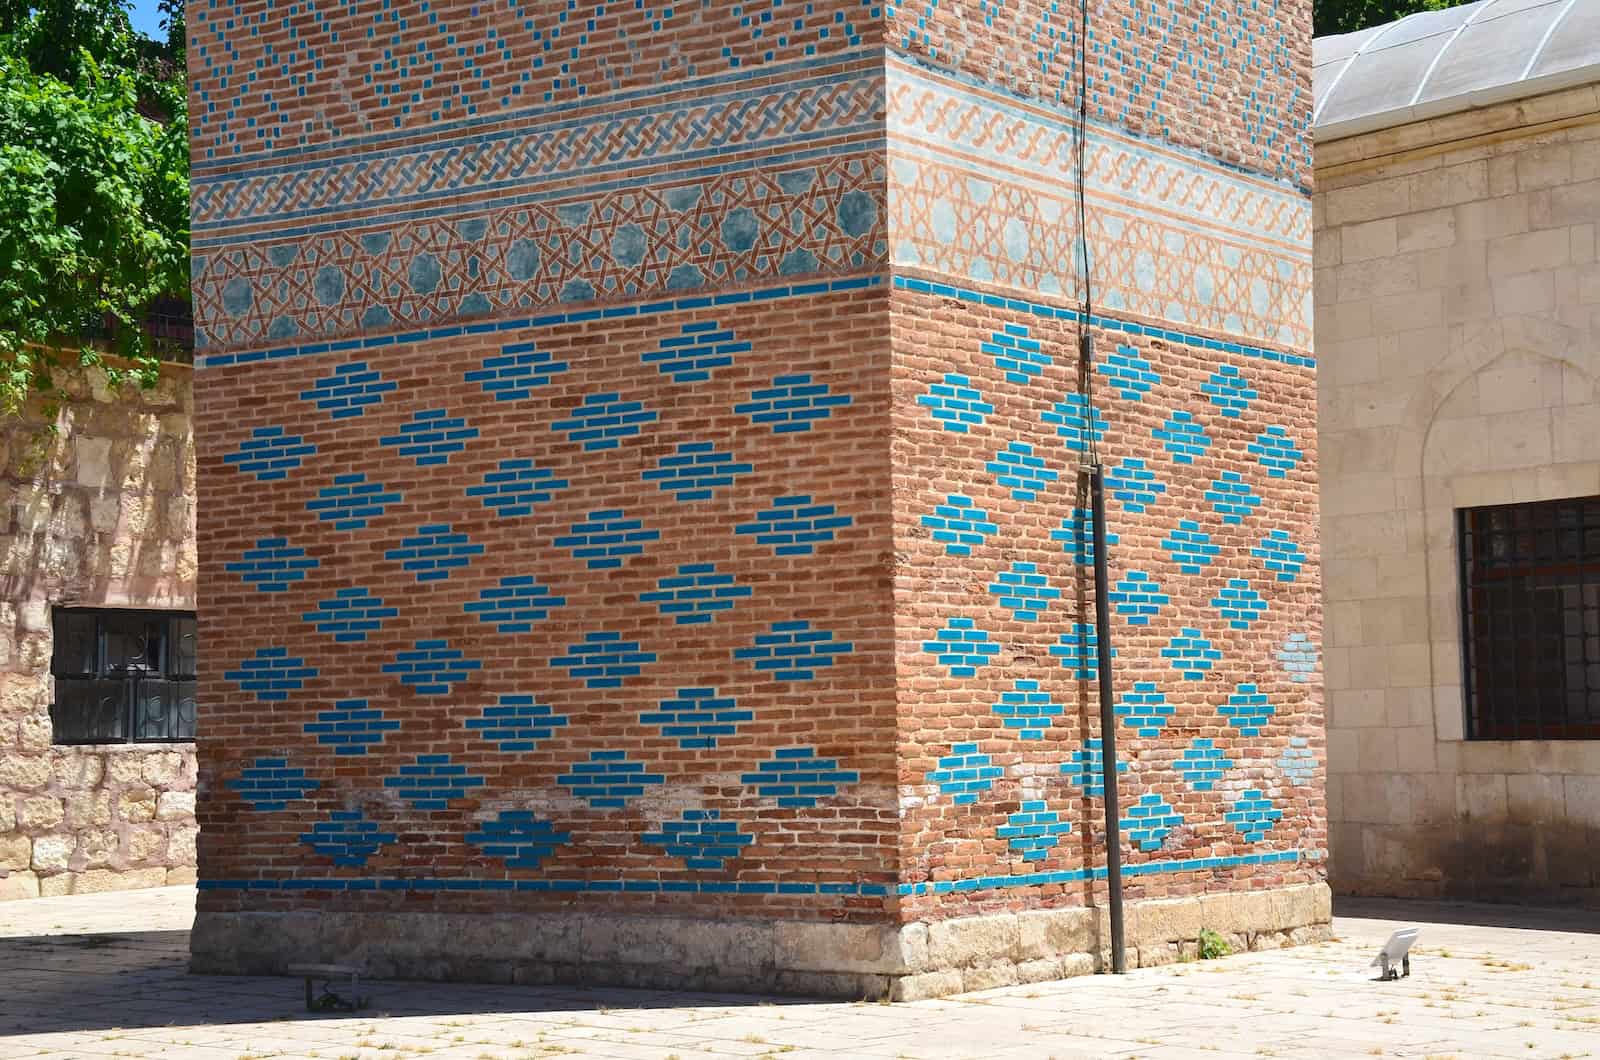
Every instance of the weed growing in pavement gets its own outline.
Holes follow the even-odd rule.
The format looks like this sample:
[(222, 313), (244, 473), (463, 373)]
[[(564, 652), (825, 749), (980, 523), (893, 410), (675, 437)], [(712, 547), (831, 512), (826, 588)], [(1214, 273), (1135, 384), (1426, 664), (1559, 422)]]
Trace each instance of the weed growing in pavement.
[(1202, 960), (1209, 960), (1227, 956), (1232, 953), (1232, 949), (1225, 939), (1213, 929), (1207, 928), (1202, 928), (1199, 935), (1199, 955)]

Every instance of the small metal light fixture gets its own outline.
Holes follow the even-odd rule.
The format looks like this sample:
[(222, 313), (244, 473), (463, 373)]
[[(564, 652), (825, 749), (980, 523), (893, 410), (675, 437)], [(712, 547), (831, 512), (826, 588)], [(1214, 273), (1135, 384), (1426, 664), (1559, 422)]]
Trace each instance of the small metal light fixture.
[(1394, 981), (1410, 975), (1409, 951), (1419, 935), (1419, 928), (1407, 928), (1396, 931), (1391, 935), (1369, 966), (1382, 968), (1379, 980), (1383, 982)]

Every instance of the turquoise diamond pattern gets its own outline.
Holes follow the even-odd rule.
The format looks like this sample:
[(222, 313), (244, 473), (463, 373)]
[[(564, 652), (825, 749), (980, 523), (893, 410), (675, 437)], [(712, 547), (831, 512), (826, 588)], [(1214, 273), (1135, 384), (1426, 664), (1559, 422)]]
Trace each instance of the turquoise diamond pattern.
[(711, 500), (716, 489), (731, 485), (737, 475), (746, 474), (754, 470), (752, 465), (735, 461), (732, 454), (718, 452), (710, 442), (679, 443), (674, 454), (661, 456), (656, 468), (640, 473), (644, 481), (657, 483), (661, 490), (672, 492), (679, 502)]
[(479, 499), (498, 516), (504, 518), (531, 516), (535, 505), (548, 502), (557, 491), (567, 488), (567, 480), (555, 478), (552, 471), (536, 466), (530, 458), (505, 459), (499, 463), (497, 469), (486, 473), (482, 484), (466, 487), (466, 497)]
[[(1098, 737), (1087, 739), (1081, 749), (1074, 751), (1069, 761), (1061, 765), (1060, 772), (1075, 786), (1081, 789), (1087, 798), (1104, 798), (1104, 755), (1102, 742)], [(1125, 760), (1118, 760), (1116, 770), (1119, 775), (1128, 772), (1129, 766)]]
[(571, 790), (574, 796), (584, 800), (595, 809), (623, 809), (629, 799), (642, 796), (647, 788), (665, 784), (665, 775), (649, 771), (645, 764), (629, 759), (624, 751), (592, 751), (589, 760), (572, 763), (568, 772), (557, 777), (557, 782)]
[(999, 532), (997, 525), (991, 521), (987, 511), (976, 506), (971, 498), (963, 495), (953, 494), (947, 496), (946, 503), (936, 506), (933, 514), (921, 516), (921, 524), (932, 531), (933, 540), (945, 545), (947, 554), (954, 556), (970, 556), (972, 546), (983, 544), (987, 537)]
[(991, 710), (1000, 717), (1005, 728), (1016, 731), (1019, 738), (1027, 740), (1040, 740), (1055, 721), (1064, 714), (1064, 707), (1055, 701), (1033, 680), (1016, 680), (1013, 691), (1003, 692)]
[(663, 340), (658, 348), (642, 355), (645, 365), (654, 365), (663, 374), (680, 383), (707, 381), (715, 369), (731, 365), (736, 354), (749, 352), (752, 347), (750, 342), (737, 339), (733, 331), (721, 329), (716, 321), (702, 321), (684, 325), (679, 335)]
[(754, 425), (767, 425), (773, 433), (791, 433), (809, 431), (815, 423), (830, 417), (835, 409), (850, 405), (853, 398), (848, 394), (832, 394), (828, 385), (813, 382), (810, 374), (776, 376), (769, 387), (752, 390), (750, 401), (736, 405), (733, 410), (740, 415), (748, 416)]
[(1280, 771), (1296, 786), (1303, 786), (1310, 783), (1314, 779), (1316, 770), (1316, 758), (1306, 737), (1293, 737), (1277, 761)]
[(450, 801), (466, 798), (471, 790), (485, 786), (485, 777), (468, 773), (466, 765), (453, 762), (449, 754), (422, 754), (417, 756), (412, 764), (400, 767), (398, 775), (384, 778), (384, 787), (392, 790), (419, 810), (448, 810)]
[(732, 575), (718, 572), (714, 564), (686, 564), (678, 566), (676, 574), (663, 576), (657, 581), (657, 590), (641, 593), (641, 602), (655, 604), (663, 615), (671, 617), (677, 625), (708, 624), (718, 613), (731, 609), (737, 600), (751, 596), (752, 588), (738, 584)]
[(1033, 447), (1026, 443), (1013, 441), (997, 453), (994, 459), (986, 464), (986, 468), (1002, 487), (1009, 489), (1013, 498), (1022, 501), (1031, 501), (1036, 499), (1038, 492), (1059, 477), (1057, 472), (1048, 466), (1042, 458), (1034, 455)]
[(412, 573), (418, 582), (447, 580), (454, 571), (466, 567), (474, 556), (482, 555), (485, 547), (471, 542), (467, 534), (455, 532), (450, 524), (431, 524), (419, 526), (414, 534), (402, 539), (400, 548), (388, 550), (384, 554), (387, 560), (400, 563), (403, 570)]
[(998, 573), (995, 581), (988, 586), (988, 591), (998, 597), (998, 602), (1012, 613), (1012, 617), (1019, 621), (1037, 621), (1061, 595), (1061, 591), (1051, 585), (1047, 576), (1039, 572), (1036, 564), (1019, 561), (1013, 563), (1010, 569)]
[(1266, 428), (1246, 450), (1267, 470), (1269, 477), (1282, 479), (1303, 459), (1304, 453), (1290, 440), (1286, 427), (1274, 425)]
[(419, 467), (438, 466), (448, 463), (450, 456), (464, 451), (466, 442), (478, 438), (478, 428), (468, 427), (462, 417), (450, 417), (444, 408), (416, 412), (412, 419), (402, 426), (397, 434), (379, 437), (380, 444), (397, 448), (400, 455), (412, 458)]
[(504, 810), (492, 819), (481, 822), (477, 830), (467, 833), (464, 840), (486, 857), (500, 859), (509, 868), (536, 869), (559, 848), (570, 841), (570, 833), (558, 831), (552, 822), (535, 816), (532, 811)]
[(589, 394), (570, 417), (555, 421), (551, 425), (553, 430), (567, 435), (568, 439), (588, 452), (616, 449), (623, 439), (639, 435), (642, 426), (657, 421), (658, 413), (645, 407), (639, 401), (623, 401), (618, 392)]
[(1224, 814), (1224, 822), (1233, 824), (1245, 841), (1252, 843), (1262, 841), (1283, 815), (1259, 789), (1248, 789), (1233, 805), (1232, 811)]
[(1196, 791), (1211, 791), (1215, 785), (1234, 764), (1209, 738), (1196, 738), (1174, 763), (1174, 768), (1187, 785)]
[(1315, 673), (1317, 662), (1317, 645), (1306, 632), (1293, 632), (1288, 635), (1279, 650), (1277, 657), (1280, 665), (1290, 680), (1296, 683), (1305, 683), (1311, 681)]
[(1253, 557), (1261, 560), (1268, 571), (1273, 573), (1278, 581), (1290, 583), (1295, 581), (1307, 558), (1285, 530), (1272, 530), (1261, 541), (1259, 545), (1251, 548), (1250, 552)]
[(566, 669), (572, 679), (582, 680), (589, 689), (620, 688), (626, 679), (640, 676), (644, 665), (656, 662), (656, 653), (642, 650), (638, 641), (623, 641), (619, 632), (598, 631), (586, 634), (583, 640), (570, 646), (565, 654), (550, 659), (551, 665)]
[(952, 802), (957, 805), (969, 805), (975, 803), (979, 795), (991, 789), (994, 782), (1003, 776), (1003, 770), (993, 764), (990, 756), (979, 751), (977, 743), (963, 743), (952, 746), (950, 754), (939, 759), (936, 768), (925, 774), (929, 782), (938, 785), (940, 792), (952, 796)]
[(568, 726), (568, 716), (558, 714), (549, 706), (538, 702), (531, 694), (501, 694), (494, 705), (485, 706), (477, 716), (466, 719), (465, 728), (479, 738), (496, 744), (499, 751), (507, 753), (529, 752), (535, 750), (540, 742), (552, 738), (556, 730)]
[(1124, 617), (1130, 626), (1146, 626), (1170, 601), (1170, 597), (1162, 591), (1161, 584), (1144, 571), (1131, 570), (1108, 593), (1108, 599), (1118, 614)]
[(303, 768), (289, 766), (285, 758), (258, 758), (242, 770), (240, 776), (226, 781), (225, 785), (258, 812), (277, 812), (286, 809), (288, 802), (301, 799), (320, 786), (320, 781), (306, 776)]
[(1053, 426), (1068, 449), (1077, 452), (1086, 452), (1091, 441), (1097, 443), (1103, 439), (1107, 423), (1098, 409), (1091, 406), (1083, 394), (1069, 393), (1065, 399), (1040, 415), (1045, 424)]
[(1238, 524), (1262, 504), (1262, 498), (1247, 485), (1238, 472), (1223, 471), (1203, 496), (1222, 517), (1225, 523)]
[(858, 772), (840, 769), (836, 759), (819, 757), (813, 747), (778, 748), (773, 758), (761, 764), (757, 772), (743, 774), (740, 783), (754, 788), (760, 797), (776, 799), (780, 808), (813, 808), (822, 798), (836, 796), (841, 786), (860, 782)]
[(1266, 612), (1268, 604), (1245, 579), (1230, 579), (1210, 603), (1229, 624), (1231, 628), (1245, 630)]
[(1126, 692), (1114, 709), (1117, 716), (1122, 719), (1123, 724), (1135, 730), (1136, 734), (1143, 738), (1157, 738), (1173, 715), (1175, 708), (1167, 702), (1164, 694), (1154, 682), (1136, 682), (1131, 691)]
[(1145, 852), (1159, 850), (1168, 835), (1183, 824), (1183, 817), (1158, 794), (1146, 793), (1134, 804), (1128, 808), (1127, 815), (1121, 823), (1124, 834), (1130, 843)]
[(1189, 520), (1181, 520), (1176, 527), (1161, 543), (1178, 565), (1182, 574), (1197, 575), (1218, 556), (1221, 548), (1211, 542), (1210, 536), (1202, 531), (1197, 523)]
[(466, 372), (465, 381), (479, 383), (484, 391), (499, 401), (523, 400), (530, 397), (534, 389), (548, 384), (556, 376), (568, 370), (568, 362), (554, 360), (550, 354), (538, 350), (532, 342), (505, 345), (499, 354), (485, 358), (480, 369)]
[(310, 832), (301, 834), (298, 841), (308, 846), (317, 854), (330, 858), (335, 866), (362, 866), (385, 845), (394, 843), (397, 839), (396, 834), (380, 832), (377, 823), (365, 819), (361, 811), (332, 811), (329, 820), (318, 822)]
[(933, 655), (941, 665), (946, 666), (953, 677), (974, 677), (978, 669), (990, 662), (1000, 649), (999, 644), (991, 641), (987, 632), (978, 627), (971, 618), (952, 617), (934, 639), (923, 643), (923, 651)]
[(396, 653), (396, 662), (382, 665), (382, 672), (393, 674), (403, 683), (411, 686), (414, 693), (423, 696), (448, 695), (453, 685), (466, 680), (482, 667), (480, 661), (465, 658), (462, 650), (451, 648), (445, 639), (417, 640), (412, 650), (402, 650)]
[(1097, 367), (1100, 373), (1106, 376), (1121, 397), (1130, 401), (1140, 401), (1155, 386), (1160, 384), (1161, 378), (1149, 362), (1142, 358), (1134, 347), (1126, 345), (1118, 345), (1115, 352)]
[(477, 617), (482, 622), (495, 624), (497, 631), (503, 634), (531, 632), (533, 623), (543, 621), (556, 609), (565, 606), (566, 598), (557, 595), (531, 575), (505, 576), (495, 585), (482, 589), (477, 600), (468, 602), (463, 606), (466, 612)]
[(255, 428), (250, 439), (241, 443), (238, 451), (224, 457), (224, 462), (235, 466), (242, 472), (253, 474), (258, 481), (284, 480), (288, 472), (301, 466), (303, 457), (316, 454), (316, 446), (305, 442), (300, 435), (287, 435), (281, 426)]
[[(1098, 675), (1098, 638), (1095, 626), (1075, 621), (1070, 630), (1061, 634), (1059, 641), (1048, 649), (1049, 654), (1058, 658), (1061, 666), (1079, 680), (1095, 680)], [(1113, 645), (1110, 653), (1114, 658), (1117, 653)]]
[(1010, 849), (1021, 854), (1023, 861), (1035, 862), (1044, 860), (1048, 855), (1071, 830), (1071, 821), (1063, 821), (1057, 812), (1049, 810), (1044, 800), (1022, 801), (1018, 812), (1008, 815), (1007, 823), (997, 829), (996, 837), (1006, 840)]
[(1201, 391), (1221, 412), (1224, 417), (1239, 418), (1242, 414), (1258, 396), (1257, 392), (1249, 387), (1248, 383), (1238, 369), (1232, 365), (1224, 364), (1201, 387)]
[(853, 643), (837, 641), (833, 633), (823, 629), (813, 629), (808, 621), (773, 622), (768, 633), (758, 634), (751, 647), (735, 649), (734, 659), (750, 661), (758, 672), (778, 681), (808, 681), (816, 679), (819, 670), (831, 668), (841, 656), (853, 652)]
[(1113, 500), (1118, 501), (1127, 512), (1142, 513), (1166, 490), (1165, 486), (1146, 465), (1142, 458), (1127, 457), (1107, 472), (1105, 483)]
[(307, 666), (302, 658), (288, 656), (286, 647), (264, 647), (257, 650), (253, 657), (242, 660), (237, 670), (228, 671), (223, 674), (224, 679), (238, 684), (241, 689), (254, 693), (260, 702), (282, 702), (287, 700), (289, 693), (302, 690), (305, 680), (316, 677), (319, 671), (316, 667)]
[(1187, 680), (1202, 680), (1222, 657), (1221, 651), (1213, 648), (1211, 642), (1204, 637), (1199, 629), (1185, 627), (1181, 630), (1179, 635), (1171, 639), (1167, 647), (1161, 649), (1160, 653)]
[(383, 619), (396, 617), (399, 613), (397, 608), (385, 606), (384, 601), (363, 588), (353, 587), (337, 590), (334, 598), (320, 601), (316, 610), (304, 613), (302, 617), (304, 621), (314, 624), (319, 632), (332, 635), (336, 643), (364, 642), (369, 634), (381, 629)]
[[(1087, 509), (1074, 508), (1069, 516), (1064, 519), (1059, 528), (1050, 532), (1051, 539), (1061, 543), (1063, 551), (1072, 556), (1075, 563), (1080, 566), (1092, 566), (1095, 561), (1092, 516)], [(1105, 538), (1108, 548), (1117, 544), (1119, 540), (1118, 535), (1108, 530)]]
[(1254, 737), (1259, 736), (1275, 713), (1275, 708), (1265, 693), (1260, 691), (1255, 683), (1240, 683), (1225, 704), (1218, 708), (1218, 713), (1243, 735)]
[(752, 843), (754, 837), (739, 830), (736, 822), (722, 819), (718, 810), (688, 810), (677, 820), (664, 822), (659, 832), (641, 834), (641, 842), (662, 847), (667, 854), (681, 859), (687, 869), (721, 871), (726, 862), (738, 857), (744, 848)]
[(678, 688), (675, 696), (661, 699), (658, 710), (641, 713), (641, 723), (660, 727), (664, 736), (677, 739), (680, 747), (686, 749), (715, 748), (719, 738), (736, 735), (738, 724), (753, 720), (753, 711), (739, 708), (734, 697), (719, 695), (717, 689), (706, 687)]
[(258, 539), (254, 548), (246, 550), (239, 561), (229, 562), (224, 566), (228, 573), (238, 573), (244, 582), (253, 585), (261, 592), (274, 593), (285, 592), (295, 583), (303, 581), (307, 571), (319, 568), (320, 560), (307, 556), (303, 548), (290, 546), (286, 538), (277, 537)]
[(1164, 448), (1171, 455), (1174, 465), (1192, 465), (1194, 460), (1204, 455), (1213, 440), (1188, 411), (1176, 410), (1161, 427), (1153, 432), (1153, 437), (1162, 443)]
[(1052, 364), (1052, 359), (1042, 352), (1041, 343), (1029, 337), (1029, 329), (1024, 325), (1007, 324), (1003, 331), (992, 334), (989, 341), (981, 345), (982, 352), (994, 358), (997, 367), (1005, 373), (1005, 378), (1012, 383), (1026, 385), (1039, 376), (1044, 368)]
[(994, 412), (994, 406), (984, 401), (981, 392), (972, 386), (970, 379), (962, 374), (945, 374), (943, 381), (931, 384), (927, 393), (916, 398), (918, 404), (929, 409), (932, 416), (945, 430), (966, 434), (971, 426), (984, 424), (986, 417)]
[(740, 535), (753, 535), (759, 544), (771, 547), (777, 556), (811, 555), (817, 545), (832, 542), (837, 531), (849, 527), (853, 521), (851, 516), (838, 514), (834, 505), (815, 503), (809, 494), (774, 498), (772, 508), (758, 512), (754, 522), (739, 525), (734, 532)]
[(660, 540), (660, 531), (643, 526), (642, 520), (628, 517), (621, 509), (591, 511), (585, 520), (573, 524), (568, 534), (556, 537), (553, 542), (557, 548), (571, 549), (574, 558), (584, 561), (589, 570), (619, 569), (628, 558), (642, 554), (645, 545)]

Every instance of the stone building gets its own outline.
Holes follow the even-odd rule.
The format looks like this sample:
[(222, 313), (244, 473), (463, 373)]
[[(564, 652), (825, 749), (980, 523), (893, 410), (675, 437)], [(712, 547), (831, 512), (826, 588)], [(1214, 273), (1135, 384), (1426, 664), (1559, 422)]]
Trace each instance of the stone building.
[(1496, 0), (1425, 14), (1316, 44), (1316, 329), (1327, 633), (1330, 870), (1336, 890), (1362, 893), (1598, 901), (1600, 884), (1600, 561), (1600, 262), (1600, 4), (1521, 4)]
[[(377, 7), (220, 1), (190, 14), (202, 600), (198, 971), (272, 970), (305, 958), (360, 959), (376, 974), (612, 982), (911, 997), (1092, 970), (1109, 944), (1089, 523), (1079, 466), (1097, 453), (1108, 469), (1112, 639), (1130, 944), (1137, 963), (1176, 960), (1207, 926), (1252, 947), (1316, 937), (1327, 925), (1315, 368), (1311, 354), (1310, 3), (1294, 0), (1174, 18), (1142, 0), (1097, 4), (1086, 28), (1073, 5), (791, 0), (609, 3), (519, 0), (471, 11), (409, 0)], [(1088, 134), (1075, 130), (1083, 83)]]
[(190, 366), (166, 365), (156, 388), (112, 393), (99, 373), (67, 375), (51, 422), (40, 403), (0, 422), (0, 774), (0, 898), (20, 898), (192, 882), (195, 878), (193, 628), (196, 577), (194, 463)]

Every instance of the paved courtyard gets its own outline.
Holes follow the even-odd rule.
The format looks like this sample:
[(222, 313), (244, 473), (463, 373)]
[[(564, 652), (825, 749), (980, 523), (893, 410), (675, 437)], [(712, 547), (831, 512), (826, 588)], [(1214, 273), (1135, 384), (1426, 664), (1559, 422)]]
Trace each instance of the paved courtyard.
[[(373, 1008), (354, 1016), (311, 1016), (303, 1012), (300, 983), (289, 979), (192, 977), (184, 969), (194, 890), (171, 889), (15, 902), (0, 906), (0, 1057), (304, 1058), (373, 1060), (580, 1056), (643, 1060), (737, 1057), (987, 1058), (1042, 1057), (1572, 1057), (1600, 1055), (1600, 922), (1594, 913), (1510, 910), (1497, 907), (1383, 902), (1343, 903), (1335, 920), (1335, 941), (1311, 947), (986, 992), (906, 1005), (815, 1003), (733, 996), (634, 991), (372, 983)], [(1411, 980), (1376, 983), (1366, 962), (1391, 929), (1409, 924), (1423, 927)]]

